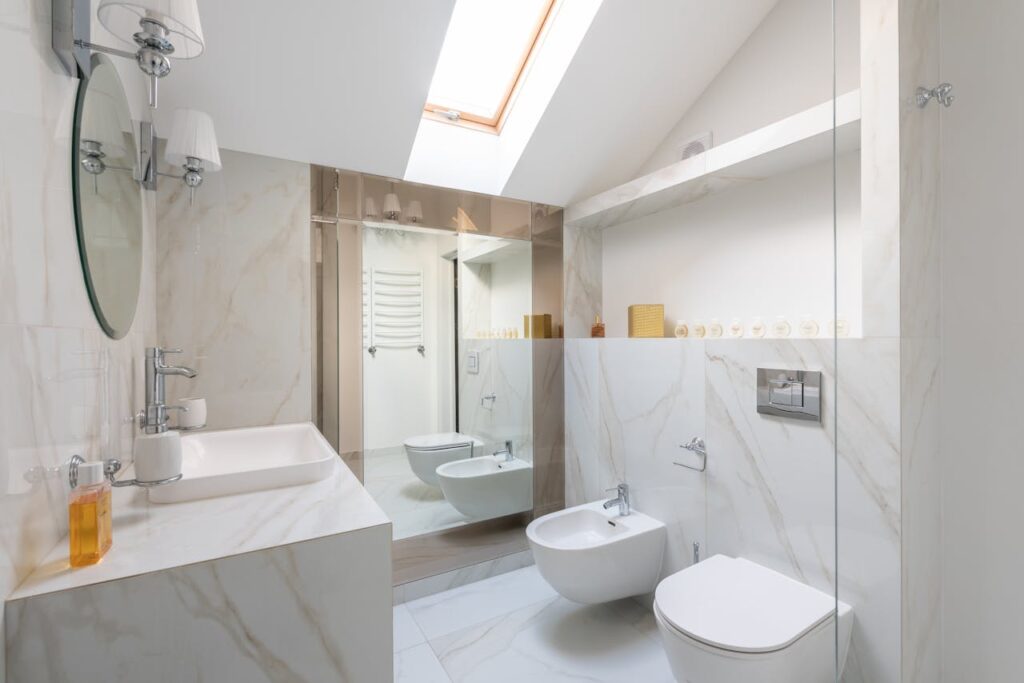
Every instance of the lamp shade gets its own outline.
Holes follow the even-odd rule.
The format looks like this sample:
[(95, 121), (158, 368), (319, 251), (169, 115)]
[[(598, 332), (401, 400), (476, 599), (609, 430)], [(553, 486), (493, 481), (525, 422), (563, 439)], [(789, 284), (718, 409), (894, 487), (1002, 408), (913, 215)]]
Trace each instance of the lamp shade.
[(185, 166), (188, 157), (200, 158), (204, 163), (205, 170), (215, 172), (222, 168), (212, 119), (204, 112), (188, 109), (180, 109), (175, 112), (171, 132), (167, 142), (164, 158), (167, 162), (176, 166)]
[(386, 217), (390, 214), (397, 215), (401, 214), (401, 206), (397, 194), (392, 192), (385, 195), (383, 202), (383, 211)]
[(418, 223), (423, 221), (423, 211), (421, 202), (418, 200), (413, 200), (409, 202), (407, 213), (408, 220), (412, 223)]
[(187, 59), (198, 57), (204, 50), (204, 41), (197, 4), (196, 0), (101, 0), (96, 13), (100, 21), (116, 38), (135, 46), (133, 35), (140, 31), (140, 19), (151, 19), (163, 25), (169, 32), (167, 37), (174, 47), (173, 57)]

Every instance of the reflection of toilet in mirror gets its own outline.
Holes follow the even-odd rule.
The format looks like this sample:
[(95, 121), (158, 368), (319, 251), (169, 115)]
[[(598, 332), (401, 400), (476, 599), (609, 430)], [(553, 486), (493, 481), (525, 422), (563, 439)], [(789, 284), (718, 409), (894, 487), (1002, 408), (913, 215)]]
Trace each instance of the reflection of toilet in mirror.
[(403, 443), (410, 467), (415, 475), (425, 484), (435, 487), (440, 486), (436, 471), (440, 465), (454, 461), (469, 458), (480, 454), (483, 443), (475, 438), (455, 432), (423, 435), (408, 438)]

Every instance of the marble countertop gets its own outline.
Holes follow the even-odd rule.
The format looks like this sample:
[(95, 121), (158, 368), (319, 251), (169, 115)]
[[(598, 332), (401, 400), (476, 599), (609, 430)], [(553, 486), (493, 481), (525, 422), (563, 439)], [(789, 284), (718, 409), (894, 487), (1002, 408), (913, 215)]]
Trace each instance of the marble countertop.
[(40, 565), (9, 597), (10, 601), (119, 579), (391, 523), (389, 519), (346, 466), (338, 459), (330, 476), (316, 483), (217, 498), (172, 504), (151, 504), (144, 490), (134, 487), (115, 488), (113, 495), (113, 546), (98, 565), (70, 569), (66, 537), (49, 553)]

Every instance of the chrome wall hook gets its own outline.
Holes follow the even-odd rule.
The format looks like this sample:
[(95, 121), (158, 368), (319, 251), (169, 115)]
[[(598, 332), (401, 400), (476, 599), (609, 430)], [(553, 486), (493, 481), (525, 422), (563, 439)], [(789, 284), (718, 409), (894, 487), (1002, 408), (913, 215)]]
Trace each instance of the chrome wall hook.
[(953, 87), (949, 82), (945, 82), (932, 89), (928, 89), (923, 87), (919, 87), (916, 92), (916, 103), (919, 108), (925, 108), (932, 99), (934, 99), (947, 108), (952, 104), (955, 98), (952, 94)]

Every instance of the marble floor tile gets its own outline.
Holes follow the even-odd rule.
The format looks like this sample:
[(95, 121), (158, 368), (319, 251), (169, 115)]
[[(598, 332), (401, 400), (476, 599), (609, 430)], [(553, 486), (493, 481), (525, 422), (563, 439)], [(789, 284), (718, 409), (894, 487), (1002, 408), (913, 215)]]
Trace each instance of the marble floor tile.
[(405, 605), (398, 605), (393, 608), (394, 646), (394, 651), (397, 653), (414, 646), (424, 643), (426, 639)]
[(453, 683), (542, 681), (552, 683), (575, 681), (669, 683), (674, 680), (664, 653), (659, 645), (624, 619), (619, 611), (608, 605), (579, 605), (557, 597), (431, 641), (431, 645)]
[(465, 524), (470, 520), (452, 507), (444, 497), (440, 489), (426, 485), (412, 472), (403, 448), (367, 452), (364, 462), (364, 486), (393, 523), (393, 538), (396, 540)]
[(460, 587), (407, 603), (407, 607), (427, 639), (431, 641), (442, 636), (476, 625), (525, 607), (549, 600), (558, 595), (541, 577), (535, 566), (531, 566)]
[(394, 683), (451, 683), (451, 680), (428, 643), (421, 644), (398, 652), (394, 656)]

